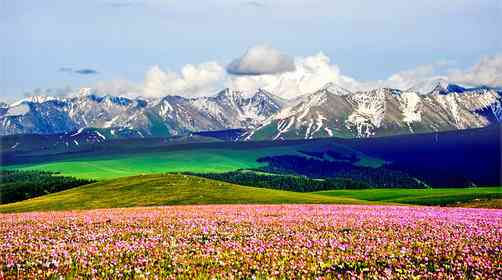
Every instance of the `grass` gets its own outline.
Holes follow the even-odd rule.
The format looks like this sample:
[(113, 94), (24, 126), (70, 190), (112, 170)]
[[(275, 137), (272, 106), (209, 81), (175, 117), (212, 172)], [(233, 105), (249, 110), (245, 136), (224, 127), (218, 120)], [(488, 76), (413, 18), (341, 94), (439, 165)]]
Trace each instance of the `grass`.
[[(311, 142), (295, 145), (287, 145), (280, 147), (254, 147), (233, 149), (232, 147), (202, 148), (190, 145), (176, 150), (148, 152), (137, 152), (133, 150), (128, 153), (116, 154), (118, 153), (96, 155), (68, 154), (58, 160), (47, 162), (30, 163), (19, 165), (0, 166), (0, 168), (26, 170), (38, 170), (54, 172), (58, 172), (66, 176), (71, 176), (84, 179), (93, 179), (100, 180), (146, 174), (155, 174), (169, 172), (188, 172), (201, 173), (234, 171), (240, 169), (258, 168), (266, 164), (255, 161), (260, 157), (280, 155), (302, 155), (299, 150), (310, 150), (315, 148)], [(381, 160), (359, 153), (360, 159), (359, 165), (376, 167), (382, 164)], [(343, 154), (354, 151), (340, 145), (331, 145), (331, 148)]]
[(461, 203), (456, 204), (455, 206), (469, 208), (487, 208), (502, 209), (502, 199), (491, 199), (485, 200), (479, 199), (475, 199), (475, 200), (467, 202)]
[(45, 163), (41, 163), (7, 166), (8, 169), (32, 170), (40, 170), (56, 172), (60, 172), (62, 175), (88, 179), (96, 179), (101, 180), (145, 174), (151, 174), (169, 172), (181, 172), (185, 171), (196, 172), (224, 172), (247, 168), (256, 168), (264, 165), (255, 161), (257, 158), (273, 154), (289, 153), (296, 152), (287, 148), (260, 149), (246, 150), (216, 149), (206, 149), (170, 151), (164, 152), (117, 155), (109, 155), (85, 157)]
[(465, 203), (477, 200), (494, 201), (485, 205), (497, 204), (502, 201), (502, 187), (484, 187), (482, 188), (448, 188), (426, 189), (376, 189), (354, 190), (339, 190), (316, 192), (316, 194), (324, 195), (332, 197), (348, 198), (352, 198), (365, 201), (384, 202), (405, 204), (428, 205), (452, 205), (460, 203)]
[(243, 186), (197, 177), (178, 174), (144, 175), (108, 180), (15, 203), (0, 205), (0, 212), (16, 212), (89, 209), (174, 205), (229, 204), (405, 204), (428, 205), (450, 205), (498, 208), (502, 208), (502, 187), (496, 187), (453, 189), (378, 189), (356, 190), (338, 190), (309, 193), (301, 193)]
[(173, 174), (163, 175), (145, 175), (104, 181), (15, 203), (0, 205), (0, 212), (21, 212), (36, 211), (92, 209), (171, 205), (229, 204), (371, 204), (371, 203), (352, 198), (342, 197), (333, 197), (319, 194), (299, 193), (241, 186), (192, 176)]

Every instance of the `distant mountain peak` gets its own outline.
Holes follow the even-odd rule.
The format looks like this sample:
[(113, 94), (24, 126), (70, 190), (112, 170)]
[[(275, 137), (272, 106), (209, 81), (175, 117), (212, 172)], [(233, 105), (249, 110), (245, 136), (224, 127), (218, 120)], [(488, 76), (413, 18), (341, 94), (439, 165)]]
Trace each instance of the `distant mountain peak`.
[(272, 93), (264, 89), (260, 88), (251, 96), (252, 101), (253, 100), (262, 100), (265, 102), (272, 103), (278, 106), (279, 107), (283, 107), (287, 102), (287, 100), (275, 95)]
[(436, 85), (430, 93), (435, 94), (440, 94), (457, 93), (461, 93), (465, 91), (466, 89), (458, 85), (450, 83), (446, 80), (444, 79), (440, 79), (442, 80), (437, 81)]
[(336, 95), (347, 95), (352, 93), (352, 92), (332, 82), (330, 82), (326, 84), (319, 90), (322, 91), (326, 91)]
[(26, 102), (35, 103), (43, 103), (48, 101), (57, 100), (58, 100), (58, 98), (50, 96), (44, 95), (34, 95), (36, 96), (31, 96), (20, 100), (10, 105), (11, 107), (15, 107), (23, 103), (28, 103)]
[(427, 94), (431, 93), (435, 90), (445, 90), (448, 86), (449, 82), (446, 78), (442, 77), (438, 77), (440, 78), (436, 78), (425, 80), (418, 82), (411, 87), (404, 91), (412, 92), (416, 92), (420, 94)]
[(270, 139), (309, 138), (339, 136), (346, 137), (363, 137), (481, 127), (502, 119), (502, 94), (491, 87), (468, 88), (453, 84), (444, 79), (432, 79), (423, 82), (406, 91), (390, 88), (378, 88), (366, 91), (352, 92), (334, 83), (328, 83), (318, 90), (291, 100), (285, 100), (262, 88), (249, 92), (227, 88), (210, 97), (187, 97), (171, 95), (157, 98), (133, 98), (109, 95), (98, 95), (95, 89), (83, 88), (66, 98), (57, 98), (49, 96), (33, 96), (19, 101), (10, 106), (0, 104), (0, 135), (31, 133), (42, 134), (62, 133), (86, 128), (109, 129), (121, 128), (139, 132), (132, 135), (159, 136), (180, 135), (190, 132), (244, 128), (250, 131), (249, 139)]
[(273, 95), (271, 92), (270, 92), (262, 88), (261, 88), (257, 89), (257, 90), (254, 95), (261, 95), (273, 98), (278, 96)]
[(225, 88), (217, 94), (217, 98), (218, 96), (223, 97), (230, 97), (228, 98), (242, 97), (244, 94), (244, 92), (239, 90), (229, 88)]
[(80, 88), (78, 91), (77, 95), (80, 96), (85, 96), (96, 95), (97, 93), (97, 91), (95, 89), (91, 88)]
[[(336, 135), (344, 137), (367, 137), (411, 133), (482, 127), (501, 119), (502, 113), (502, 96), (491, 90), (467, 89), (441, 79), (434, 81), (428, 81), (427, 87), (433, 86), (432, 90), (422, 93), (415, 90), (403, 91), (391, 88), (379, 88), (347, 94), (333, 94), (330, 83), (318, 91), (301, 97), (292, 105), (284, 108), (256, 130), (249, 132), (247, 139), (280, 139), (328, 137)], [(464, 92), (466, 93), (446, 96), (446, 94)]]

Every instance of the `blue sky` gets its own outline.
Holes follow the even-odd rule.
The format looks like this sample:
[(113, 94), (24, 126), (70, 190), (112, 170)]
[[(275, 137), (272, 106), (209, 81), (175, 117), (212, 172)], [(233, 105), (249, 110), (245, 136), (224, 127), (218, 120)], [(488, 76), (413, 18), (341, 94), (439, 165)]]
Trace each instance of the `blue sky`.
[(208, 1), (194, 0), (94, 0), (76, 1), (1, 0), (0, 20), (3, 37), (0, 46), (1, 70), (0, 87), (3, 100), (13, 100), (36, 88), (52, 88), (89, 86), (99, 81), (124, 80), (141, 83), (151, 66), (158, 65), (165, 69), (177, 70), (189, 63), (196, 64), (211, 61), (218, 61), (225, 64), (242, 55), (249, 47), (259, 44), (267, 44), (293, 57), (312, 55), (321, 51), (348, 76), (363, 80), (385, 79), (394, 73), (421, 65), (445, 61), (461, 70), (478, 62), (481, 57), (499, 54), (502, 50), (502, 37), (500, 31), (502, 24), (502, 0), (431, 0), (409, 1), (387, 0), (376, 1), (264, 0), (249, 1), (229, 0)]

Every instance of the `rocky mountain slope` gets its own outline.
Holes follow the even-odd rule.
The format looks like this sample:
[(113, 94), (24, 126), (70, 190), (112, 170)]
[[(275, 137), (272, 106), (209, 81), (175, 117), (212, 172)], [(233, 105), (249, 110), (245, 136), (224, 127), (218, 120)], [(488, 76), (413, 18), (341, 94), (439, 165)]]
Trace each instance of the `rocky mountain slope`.
[(159, 99), (132, 99), (123, 97), (107, 96), (100, 96), (89, 89), (83, 89), (76, 96), (67, 98), (35, 97), (28, 98), (7, 106), (0, 107), (0, 135), (25, 134), (50, 134), (70, 132), (85, 128), (100, 128), (109, 129), (112, 135), (125, 129), (134, 130), (139, 137), (156, 136), (170, 136), (184, 134), (195, 131), (220, 130), (230, 128), (255, 128), (265, 120), (280, 110), (284, 104), (283, 100), (265, 91), (261, 90), (249, 97), (240, 92), (225, 89), (213, 97), (191, 98), (186, 98), (178, 96), (169, 96)]
[(483, 127), (502, 120), (501, 93), (489, 88), (480, 88), (466, 89), (462, 87), (450, 84), (438, 83), (430, 93), (422, 94), (415, 91), (405, 91), (384, 88), (363, 92), (352, 93), (333, 85), (329, 85), (314, 93), (303, 97), (292, 106), (287, 107), (265, 121), (262, 126), (249, 132), (244, 138), (249, 140), (268, 139), (293, 139), (297, 138), (306, 139), (335, 136), (342, 137), (365, 137), (450, 130)]
[(294, 100), (286, 101), (264, 90), (259, 90), (250, 96), (242, 92), (226, 89), (211, 97), (188, 98), (177, 96), (168, 96), (156, 99), (130, 98), (105, 95), (101, 96), (91, 89), (83, 89), (72, 97), (62, 98), (34, 96), (9, 105), (0, 103), (0, 135), (74, 133), (86, 128), (96, 128), (107, 137), (139, 137), (187, 135), (194, 132), (243, 128), (246, 132), (238, 139), (242, 140), (289, 139), (306, 139), (335, 136), (342, 137), (366, 137), (450, 130), (483, 127), (502, 120), (502, 91), (488, 87), (466, 88), (440, 80), (424, 83), (405, 91), (394, 89), (382, 88), (361, 92), (351, 92), (330, 83), (318, 91)]

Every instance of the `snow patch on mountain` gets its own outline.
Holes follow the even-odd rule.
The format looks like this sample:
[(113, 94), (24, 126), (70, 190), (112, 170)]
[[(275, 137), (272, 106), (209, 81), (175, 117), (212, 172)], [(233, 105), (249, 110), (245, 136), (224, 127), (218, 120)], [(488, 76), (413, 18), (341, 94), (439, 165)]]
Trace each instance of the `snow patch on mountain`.
[(324, 124), (322, 123), (328, 119), (322, 115), (318, 113), (317, 115), (316, 124), (316, 129), (315, 129), (310, 137), (310, 138), (314, 138), (313, 137), (323, 126)]
[(30, 106), (27, 104), (23, 102), (24, 103), (20, 103), (14, 106), (10, 106), (7, 111), (6, 114), (2, 117), (17, 116), (21, 116), (26, 114), (30, 112)]
[(326, 127), (324, 129), (328, 134), (331, 138), (333, 136), (333, 132), (330, 128)]
[[(125, 129), (137, 136), (155, 136), (180, 135), (191, 132), (240, 128), (249, 129), (240, 139), (273, 139), (330, 137), (334, 135), (348, 137), (365, 137), (413, 132), (418, 128), (421, 132), (428, 131), (481, 127), (502, 119), (502, 93), (488, 87), (465, 88), (440, 79), (407, 91), (385, 88), (353, 93), (331, 82), (315, 92), (290, 101), (283, 100), (267, 91), (260, 89), (253, 93), (226, 89), (211, 97), (186, 98), (178, 96), (170, 96), (155, 99), (129, 98), (117, 96), (98, 96), (93, 89), (82, 89), (78, 94), (66, 98), (34, 97), (22, 100), (11, 106), (0, 106), (0, 135), (31, 133), (47, 134), (72, 132), (86, 128), (113, 128), (112, 134), (121, 135), (120, 130)], [(96, 141), (106, 140), (95, 132), (92, 137)]]
[(59, 98), (54, 97), (50, 96), (36, 95), (38, 96), (33, 96), (25, 98), (11, 104), (10, 107), (16, 107), (24, 103), (43, 103), (48, 101), (59, 100)]
[(355, 127), (358, 137), (368, 137), (374, 135), (374, 130), (380, 127), (384, 118), (386, 102), (385, 101), (385, 92), (381, 89), (370, 92), (365, 92), (353, 94), (349, 99), (354, 105), (354, 112), (347, 117), (346, 125), (349, 129)]
[(497, 120), (497, 121), (501, 122), (502, 120), (502, 102), (499, 100), (497, 100), (497, 101), (490, 105), (490, 109), (491, 109), (494, 115)]
[(274, 138), (272, 139), (275, 140), (280, 139), (279, 137), (285, 133), (292, 127), (295, 122), (295, 118), (294, 117), (288, 120), (284, 119), (285, 120), (279, 120), (277, 127), (278, 132)]
[(421, 100), (417, 93), (415, 92), (404, 92), (400, 95), (401, 97), (401, 108), (403, 115), (403, 121), (407, 123), (418, 122), (422, 121), (421, 120), (421, 107), (420, 109)]
[(276, 115), (275, 119), (285, 119), (297, 114), (300, 113), (297, 120), (300, 122), (307, 116), (312, 108), (322, 105), (327, 99), (327, 92), (318, 92), (313, 94), (309, 95), (298, 102), (297, 105), (290, 107)]
[(106, 140), (106, 137), (103, 135), (98, 131), (96, 131), (96, 133), (101, 139)]
[(103, 126), (103, 128), (108, 128), (116, 126), (117, 125), (115, 125), (117, 121), (120, 117), (119, 115), (118, 115), (114, 117), (110, 120), (105, 122)]
[(326, 91), (332, 94), (338, 95), (342, 96), (351, 94), (352, 92), (335, 84), (336, 83), (329, 83), (322, 87), (320, 91)]
[(83, 132), (85, 128), (81, 128), (79, 129), (78, 130), (78, 131), (70, 135), (72, 137), (73, 137), (77, 136)]
[(410, 92), (415, 92), (421, 94), (428, 94), (436, 90), (446, 90), (449, 84), (448, 80), (442, 77), (440, 78), (427, 79), (419, 82), (407, 90), (405, 91)]

